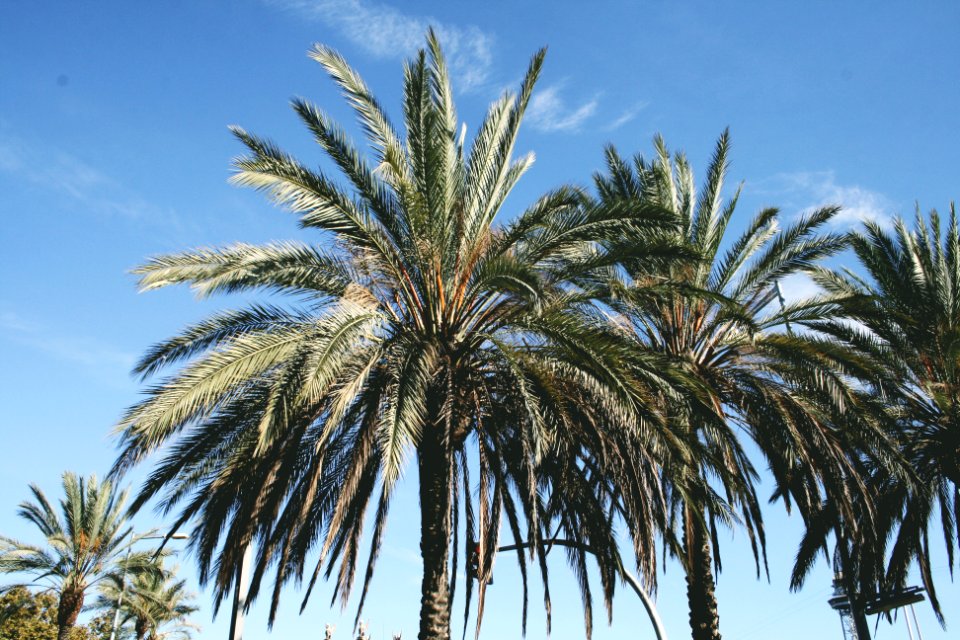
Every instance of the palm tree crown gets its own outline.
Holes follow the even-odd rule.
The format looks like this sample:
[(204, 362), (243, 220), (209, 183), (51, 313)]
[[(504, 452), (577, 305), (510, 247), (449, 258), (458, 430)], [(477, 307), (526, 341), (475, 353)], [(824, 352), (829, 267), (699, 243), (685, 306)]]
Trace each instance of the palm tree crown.
[(852, 246), (866, 277), (848, 271), (824, 270), (817, 274), (817, 282), (838, 300), (844, 317), (817, 325), (820, 330), (876, 362), (879, 375), (872, 378), (872, 391), (893, 417), (893, 433), (915, 477), (911, 483), (879, 466), (870, 478), (879, 500), (878, 538), (882, 548), (873, 551), (874, 561), (887, 561), (886, 573), (875, 588), (905, 587), (909, 568), (915, 561), (937, 615), (942, 618), (929, 559), (929, 528), (938, 511), (951, 568), (960, 532), (960, 500), (956, 500), (960, 479), (960, 235), (955, 207), (951, 205), (947, 226), (935, 210), (926, 219), (918, 212), (912, 229), (900, 218), (889, 229), (870, 221), (852, 238)]
[(292, 105), (321, 147), (349, 181), (351, 192), (260, 138), (234, 127), (250, 154), (237, 160), (234, 183), (259, 189), (297, 214), (302, 227), (327, 233), (323, 244), (278, 243), (199, 250), (154, 258), (137, 270), (143, 290), (187, 282), (200, 293), (263, 290), (295, 296), (300, 306), (256, 306), (215, 315), (150, 350), (137, 369), (146, 376), (177, 362), (188, 362), (129, 411), (120, 426), (123, 447), (114, 471), (123, 471), (162, 445), (170, 447), (137, 498), (137, 506), (161, 493), (167, 511), (181, 506), (178, 524), (193, 519), (202, 579), (214, 578), (219, 596), (226, 594), (246, 544), (259, 546), (250, 594), (255, 597), (269, 565), (276, 566), (271, 617), (275, 615), (282, 584), (303, 579), (307, 553), (318, 550), (306, 597), (321, 573), (335, 576), (335, 597), (348, 598), (357, 566), (365, 515), (370, 506), (375, 515), (360, 608), (377, 558), (392, 496), (411, 456), (415, 456), (420, 496), (423, 573), (420, 638), (449, 637), (449, 606), (455, 584), (458, 518), (464, 514), (468, 536), (481, 546), (481, 603), (503, 517), (517, 539), (540, 536), (536, 465), (546, 451), (576, 430), (599, 430), (606, 422), (573, 419), (591, 411), (626, 416), (633, 400), (620, 353), (611, 344), (603, 318), (573, 281), (616, 261), (612, 241), (646, 233), (636, 218), (584, 206), (584, 194), (573, 188), (557, 188), (504, 226), (493, 222), (509, 193), (532, 162), (532, 155), (511, 160), (518, 129), (543, 61), (543, 51), (535, 55), (517, 95), (506, 94), (491, 107), (470, 144), (458, 125), (447, 68), (437, 40), (430, 32), (427, 48), (405, 66), (403, 108), (406, 137), (402, 138), (357, 73), (336, 52), (319, 45), (310, 53), (338, 84), (357, 115), (371, 146), (371, 164), (319, 107), (298, 98)]
[[(842, 250), (846, 241), (844, 235), (822, 231), (837, 210), (824, 207), (781, 229), (776, 209), (765, 209), (747, 222), (745, 230), (732, 240), (727, 237), (740, 191), (726, 203), (720, 198), (728, 162), (728, 133), (720, 137), (702, 189), (695, 191), (692, 171), (683, 154), (672, 157), (658, 137), (653, 162), (637, 156), (631, 164), (609, 148), (607, 173), (596, 178), (599, 195), (606, 202), (653, 203), (677, 214), (674, 235), (694, 258), (663, 263), (656, 272), (626, 267), (628, 281), (615, 283), (610, 292), (612, 307), (618, 311), (641, 347), (668, 356), (690, 379), (678, 395), (664, 395), (667, 433), (662, 440), (684, 444), (666, 448), (662, 463), (663, 483), (670, 494), (673, 515), (665, 539), (687, 572), (690, 619), (694, 639), (720, 638), (710, 557), (719, 571), (717, 526), (739, 522), (747, 529), (759, 569), (764, 540), (760, 508), (754, 487), (757, 474), (739, 435), (746, 434), (760, 447), (777, 483), (777, 496), (797, 501), (805, 511), (820, 503), (824, 492), (842, 508), (850, 509), (850, 483), (860, 476), (856, 458), (846, 453), (854, 441), (833, 419), (859, 400), (845, 373), (857, 364), (811, 333), (793, 333), (790, 326), (822, 317), (824, 302), (810, 299), (779, 308), (776, 303), (778, 280), (814, 268), (817, 262)], [(875, 425), (859, 425), (867, 432), (875, 432)]]
[(189, 622), (188, 616), (199, 609), (191, 603), (193, 595), (188, 592), (184, 580), (175, 580), (173, 572), (164, 569), (161, 562), (154, 573), (135, 575), (132, 580), (126, 580), (119, 583), (112, 580), (103, 582), (100, 594), (94, 606), (99, 609), (114, 611), (119, 607), (121, 612), (121, 625), (132, 624), (135, 640), (162, 640), (166, 638), (192, 638), (191, 631), (198, 628)]
[[(34, 545), (0, 536), (0, 571), (7, 573), (23, 573), (34, 576), (34, 584), (42, 585), (58, 594), (58, 638), (67, 638), (83, 606), (85, 595), (89, 588), (108, 578), (118, 579), (121, 572), (120, 559), (138, 539), (127, 524), (125, 506), (127, 491), (117, 493), (110, 481), (99, 482), (95, 476), (83, 478), (69, 472), (63, 475), (64, 498), (60, 502), (60, 515), (37, 485), (30, 486), (35, 502), (21, 502), (19, 515), (36, 526), (44, 537), (44, 545)], [(133, 575), (153, 568), (152, 556), (143, 552), (130, 554), (126, 569)]]

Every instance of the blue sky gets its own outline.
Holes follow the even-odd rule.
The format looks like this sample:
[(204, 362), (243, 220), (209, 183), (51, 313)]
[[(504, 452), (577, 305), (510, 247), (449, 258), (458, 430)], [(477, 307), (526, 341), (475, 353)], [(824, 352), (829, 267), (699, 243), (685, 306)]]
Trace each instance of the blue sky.
[[(718, 134), (729, 125), (734, 145), (730, 182), (744, 181), (741, 218), (766, 205), (780, 205), (788, 216), (827, 202), (846, 206), (839, 225), (912, 213), (914, 203), (943, 210), (958, 196), (960, 125), (960, 5), (955, 3), (775, 2), (761, 3), (413, 2), (391, 5), (370, 0), (243, 0), (231, 3), (7, 2), (0, 24), (0, 205), (4, 251), (0, 255), (0, 434), (0, 532), (26, 538), (32, 534), (14, 515), (30, 481), (56, 495), (61, 470), (104, 473), (114, 458), (110, 427), (139, 391), (128, 370), (145, 347), (214, 309), (239, 304), (235, 298), (198, 302), (184, 289), (137, 295), (129, 270), (149, 255), (197, 246), (302, 237), (290, 216), (269, 206), (259, 195), (227, 186), (230, 158), (242, 151), (225, 128), (233, 123), (274, 139), (308, 162), (323, 162), (287, 105), (290, 96), (310, 97), (346, 124), (353, 124), (342, 100), (306, 52), (315, 41), (333, 45), (357, 67), (392, 114), (399, 114), (400, 62), (420, 44), (427, 24), (438, 26), (455, 71), (460, 117), (475, 128), (487, 104), (519, 79), (532, 52), (549, 44), (547, 64), (521, 136), (520, 151), (533, 150), (538, 160), (507, 205), (507, 217), (545, 190), (566, 182), (586, 183), (602, 161), (602, 145), (612, 141), (623, 153), (649, 152), (651, 136), (660, 131), (673, 149), (685, 149), (701, 172)], [(729, 639), (839, 637), (839, 621), (826, 604), (830, 575), (822, 565), (802, 592), (790, 595), (786, 582), (801, 527), (774, 504), (767, 513), (771, 580), (756, 581), (746, 538), (737, 534), (723, 543), (719, 592), (722, 630)], [(397, 500), (367, 611), (377, 640), (396, 630), (415, 637), (419, 576), (414, 495), (409, 484)], [(316, 594), (302, 617), (295, 614), (300, 600), (292, 589), (271, 636), (259, 606), (249, 616), (248, 639), (321, 637), (324, 622), (335, 623), (346, 639), (354, 610), (328, 609), (329, 589)], [(510, 558), (499, 561), (482, 637), (519, 637), (519, 598)], [(553, 574), (554, 639), (582, 638), (579, 599), (559, 558)], [(657, 601), (671, 638), (687, 637), (685, 592), (679, 565), (667, 563)], [(598, 618), (595, 638), (653, 637), (638, 605), (625, 590), (616, 599), (612, 628)], [(210, 596), (201, 594), (203, 637), (226, 637), (226, 614), (210, 623)], [(947, 613), (960, 599), (942, 556), (935, 564)], [(946, 638), (924, 605), (918, 610), (925, 639)], [(545, 636), (534, 588), (529, 638)], [(907, 637), (902, 621), (894, 628), (881, 624), (877, 638)], [(788, 295), (801, 295), (809, 285), (799, 280), (787, 283)], [(136, 520), (143, 529), (161, 522), (146, 512)], [(184, 553), (185, 573), (193, 577), (191, 557)]]

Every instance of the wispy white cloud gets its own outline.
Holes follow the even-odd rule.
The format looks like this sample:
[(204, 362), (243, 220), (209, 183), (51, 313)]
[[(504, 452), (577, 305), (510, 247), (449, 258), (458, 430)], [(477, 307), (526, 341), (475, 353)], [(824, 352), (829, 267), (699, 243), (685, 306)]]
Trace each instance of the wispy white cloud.
[(533, 128), (545, 132), (565, 131), (570, 132), (579, 130), (583, 123), (595, 114), (599, 103), (599, 97), (595, 97), (577, 106), (571, 106), (560, 94), (563, 85), (553, 85), (542, 89), (534, 95), (526, 112), (526, 120)]
[(137, 359), (137, 355), (93, 338), (71, 335), (59, 335), (38, 323), (26, 319), (14, 312), (8, 310), (0, 312), (0, 329), (5, 339), (45, 354), (58, 360), (74, 364), (91, 371), (107, 371), (118, 379), (124, 379), (133, 367)]
[(22, 164), (21, 155), (11, 146), (5, 145), (0, 140), (0, 171), (7, 172), (13, 172), (21, 170)]
[(70, 200), (83, 210), (94, 214), (120, 217), (125, 219), (179, 224), (175, 212), (152, 204), (108, 175), (77, 157), (58, 149), (36, 143), (30, 143), (6, 133), (0, 129), (0, 173), (11, 175), (49, 193), (57, 194)]
[[(302, 18), (330, 26), (362, 50), (376, 57), (387, 58), (405, 56), (422, 47), (426, 31), (430, 26), (436, 30), (443, 46), (454, 80), (455, 89), (464, 91), (496, 89), (497, 83), (491, 79), (495, 36), (473, 25), (455, 25), (441, 22), (430, 17), (406, 12), (401, 9), (371, 0), (262, 0), (268, 4), (293, 12)], [(527, 122), (534, 128), (544, 132), (577, 131), (585, 121), (595, 115), (599, 105), (598, 95), (578, 105), (570, 106), (560, 94), (561, 84), (536, 91), (527, 112)], [(617, 117), (608, 129), (612, 130), (632, 120), (646, 104), (641, 103), (627, 109)]]
[(786, 303), (789, 304), (814, 297), (823, 293), (823, 291), (819, 286), (809, 275), (802, 273), (795, 273), (781, 279), (780, 284), (782, 294)]
[(12, 331), (22, 333), (28, 333), (35, 331), (35, 326), (27, 322), (16, 314), (10, 311), (4, 311), (0, 313), (0, 328), (8, 331)]
[(422, 560), (418, 551), (408, 547), (394, 545), (388, 544), (384, 544), (381, 551), (384, 555), (389, 556), (403, 563), (413, 566), (422, 566)]
[(474, 26), (457, 26), (442, 23), (427, 16), (410, 15), (388, 5), (362, 0), (264, 0), (269, 4), (293, 11), (303, 17), (335, 28), (345, 37), (363, 50), (377, 57), (391, 57), (407, 55), (422, 46), (427, 28), (431, 26), (438, 32), (455, 79), (455, 88), (462, 90), (475, 89), (485, 84), (488, 79), (493, 60), (493, 36)]
[(778, 202), (806, 211), (819, 207), (839, 204), (842, 208), (833, 221), (836, 226), (851, 227), (863, 221), (871, 221), (884, 226), (889, 226), (895, 214), (895, 204), (881, 193), (856, 185), (840, 184), (834, 171), (817, 171), (779, 174), (759, 183), (754, 192), (774, 196)]
[(411, 585), (419, 584), (418, 574), (422, 571), (422, 561), (419, 552), (407, 547), (384, 544), (381, 550), (381, 554), (392, 559), (397, 563), (407, 567), (411, 570), (403, 572), (407, 577), (405, 581)]
[(642, 101), (627, 108), (617, 117), (605, 127), (605, 130), (612, 131), (617, 129), (635, 119), (640, 112), (649, 105), (649, 101)]

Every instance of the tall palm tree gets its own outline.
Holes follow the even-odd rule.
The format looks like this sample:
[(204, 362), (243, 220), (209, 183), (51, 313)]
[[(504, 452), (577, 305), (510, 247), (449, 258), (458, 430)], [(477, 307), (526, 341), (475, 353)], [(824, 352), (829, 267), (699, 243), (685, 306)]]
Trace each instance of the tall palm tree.
[[(275, 616), (282, 584), (308, 579), (304, 604), (320, 574), (336, 574), (334, 596), (346, 600), (353, 586), (367, 507), (375, 512), (358, 617), (372, 576), (393, 495), (412, 455), (419, 489), (423, 570), (419, 638), (449, 638), (451, 601), (456, 579), (458, 517), (463, 513), (482, 548), (481, 576), (489, 577), (502, 518), (517, 538), (540, 536), (536, 464), (552, 443), (574, 431), (598, 431), (609, 422), (574, 420), (585, 412), (630, 415), (638, 388), (599, 311), (573, 282), (622, 258), (609, 249), (614, 239), (643, 237), (657, 222), (584, 205), (584, 193), (568, 187), (548, 193), (506, 225), (494, 221), (508, 195), (532, 162), (532, 155), (511, 160), (518, 129), (543, 61), (543, 51), (535, 54), (517, 95), (507, 94), (492, 105), (470, 144), (458, 126), (447, 66), (432, 31), (426, 48), (404, 67), (403, 139), (358, 74), (336, 52), (318, 44), (310, 54), (338, 84), (356, 113), (371, 147), (368, 161), (321, 109), (304, 99), (293, 100), (294, 109), (350, 184), (350, 191), (260, 138), (234, 127), (233, 131), (250, 153), (236, 161), (234, 183), (259, 189), (298, 215), (301, 227), (325, 233), (322, 243), (243, 244), (156, 257), (137, 270), (142, 290), (186, 283), (202, 295), (236, 291), (268, 291), (293, 297), (299, 305), (254, 307), (219, 313), (150, 350), (137, 369), (145, 375), (188, 361), (127, 413), (119, 427), (123, 447), (114, 471), (120, 473), (162, 446), (168, 451), (140, 492), (136, 507), (159, 495), (166, 510), (179, 509), (179, 524), (193, 520), (202, 580), (213, 579), (220, 599), (228, 592), (245, 547), (258, 547), (250, 590), (255, 598), (268, 567), (276, 567), (270, 618)], [(474, 497), (470, 469), (479, 470), (479, 495)], [(303, 571), (312, 550), (319, 552), (311, 573)], [(590, 410), (576, 406), (587, 397)]]
[(185, 580), (175, 580), (174, 573), (163, 568), (162, 562), (154, 573), (138, 575), (124, 582), (108, 581), (103, 583), (95, 608), (113, 611), (120, 607), (121, 625), (132, 624), (135, 640), (162, 640), (166, 638), (192, 638), (191, 631), (198, 627), (190, 622), (187, 617), (199, 609), (191, 603), (193, 595), (187, 592)]
[(846, 237), (823, 230), (837, 210), (824, 207), (781, 229), (777, 209), (764, 209), (747, 222), (740, 236), (728, 236), (740, 190), (724, 204), (721, 193), (728, 164), (729, 137), (726, 131), (719, 139), (702, 188), (696, 193), (692, 170), (682, 154), (671, 157), (660, 137), (655, 140), (656, 155), (651, 162), (638, 155), (631, 163), (609, 147), (606, 174), (595, 177), (599, 198), (609, 203), (653, 203), (676, 213), (679, 222), (673, 233), (697, 258), (684, 262), (670, 262), (657, 272), (625, 265), (628, 278), (611, 286), (610, 303), (640, 347), (666, 355), (685, 371), (691, 380), (677, 395), (663, 397), (668, 432), (686, 448), (667, 452), (660, 466), (671, 514), (664, 540), (686, 571), (690, 621), (694, 640), (720, 639), (714, 570), (719, 571), (718, 525), (742, 524), (748, 532), (759, 572), (764, 546), (762, 516), (755, 488), (757, 473), (741, 439), (747, 435), (762, 451), (777, 483), (776, 495), (809, 511), (825, 497), (849, 514), (862, 470), (857, 458), (848, 454), (859, 437), (879, 438), (877, 425), (850, 417), (852, 429), (838, 430), (833, 415), (850, 414), (859, 397), (846, 375), (862, 364), (813, 334), (790, 332), (791, 325), (818, 319), (826, 310), (821, 300), (802, 301), (782, 308), (775, 303), (779, 279), (813, 268), (818, 261), (843, 249)]
[[(930, 527), (941, 528), (951, 568), (960, 536), (960, 289), (960, 235), (955, 207), (951, 205), (946, 230), (939, 214), (933, 210), (926, 220), (918, 209), (912, 230), (901, 218), (888, 229), (869, 221), (852, 237), (852, 246), (864, 273), (823, 269), (816, 274), (817, 283), (836, 299), (841, 312), (838, 318), (816, 324), (816, 328), (878, 363), (880, 375), (873, 377), (870, 389), (878, 403), (886, 405), (893, 420), (892, 430), (914, 475), (912, 483), (878, 466), (870, 477), (878, 499), (880, 549), (869, 549), (859, 564), (886, 561), (886, 571), (868, 573), (862, 581), (874, 583), (873, 589), (904, 588), (910, 568), (915, 562), (936, 614), (944, 622), (930, 566)], [(933, 523), (939, 510), (939, 525)]]
[(0, 535), (0, 572), (34, 575), (34, 581), (21, 586), (41, 585), (58, 595), (57, 623), (59, 640), (67, 639), (83, 607), (86, 594), (90, 588), (107, 579), (119, 579), (122, 561), (132, 575), (154, 571), (153, 553), (131, 552), (127, 563), (120, 559), (139, 538), (127, 524), (125, 506), (127, 491), (117, 493), (110, 481), (99, 482), (95, 476), (84, 478), (68, 471), (63, 476), (64, 497), (60, 502), (60, 515), (37, 485), (30, 486), (35, 501), (26, 501), (20, 504), (19, 515), (35, 525), (45, 538), (43, 545), (33, 545)]

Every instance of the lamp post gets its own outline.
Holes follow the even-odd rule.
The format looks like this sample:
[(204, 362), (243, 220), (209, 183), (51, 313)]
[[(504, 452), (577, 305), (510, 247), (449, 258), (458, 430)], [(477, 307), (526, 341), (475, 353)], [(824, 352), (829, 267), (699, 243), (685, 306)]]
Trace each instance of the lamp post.
[(242, 640), (244, 621), (244, 613), (247, 605), (247, 601), (249, 586), (249, 572), (252, 559), (252, 546), (249, 542), (244, 550), (242, 561), (237, 573), (232, 610), (229, 640)]
[[(618, 570), (623, 581), (629, 585), (640, 599), (652, 624), (657, 640), (667, 640), (667, 635), (655, 606), (652, 600), (642, 587), (638, 579), (629, 572), (623, 565), (619, 563)], [(587, 546), (575, 541), (557, 538), (544, 541), (548, 549), (555, 545), (579, 549), (592, 553), (594, 552)], [(497, 552), (515, 550), (532, 547), (534, 543), (522, 543), (498, 547)]]
[[(131, 542), (126, 551), (123, 569), (121, 576), (121, 590), (117, 602), (110, 638), (110, 640), (116, 640), (116, 636), (119, 626), (119, 622), (123, 599), (125, 592), (125, 579), (130, 556), (131, 548), (133, 543), (140, 540), (157, 539), (166, 539), (167, 536), (152, 535), (141, 537), (136, 540)], [(176, 533), (168, 537), (171, 539), (181, 540), (189, 538), (188, 534), (182, 533)]]

